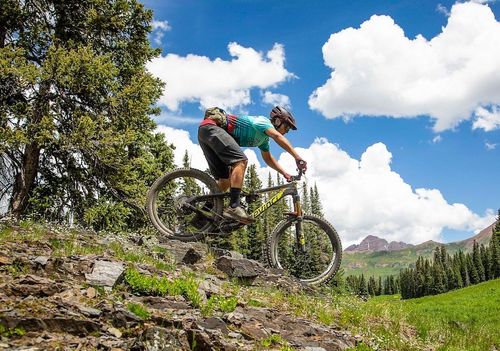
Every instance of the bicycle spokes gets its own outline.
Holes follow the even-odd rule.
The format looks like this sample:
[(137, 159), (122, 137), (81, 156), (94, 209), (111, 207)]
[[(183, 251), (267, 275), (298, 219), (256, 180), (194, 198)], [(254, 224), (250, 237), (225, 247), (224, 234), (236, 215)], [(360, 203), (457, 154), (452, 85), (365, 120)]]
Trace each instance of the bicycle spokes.
[(288, 226), (278, 238), (277, 247), (277, 259), (279, 267), (288, 271), (293, 275), (301, 279), (310, 279), (319, 276), (330, 268), (335, 257), (334, 248), (329, 237), (325, 233), (316, 223), (304, 220)]

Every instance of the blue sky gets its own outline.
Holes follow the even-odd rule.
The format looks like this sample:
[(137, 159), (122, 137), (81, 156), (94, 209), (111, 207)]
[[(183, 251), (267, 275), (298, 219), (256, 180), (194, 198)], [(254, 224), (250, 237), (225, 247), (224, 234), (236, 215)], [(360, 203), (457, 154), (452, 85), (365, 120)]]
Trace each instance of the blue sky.
[[(145, 1), (146, 6), (154, 11), (155, 29), (150, 37), (153, 45), (162, 49), (162, 56), (149, 66), (151, 72), (167, 82), (164, 96), (159, 103), (164, 113), (157, 119), (168, 141), (191, 153), (193, 166), (204, 169), (196, 142), (197, 121), (209, 105), (221, 106), (234, 113), (268, 115), (273, 100), (288, 103), (298, 121), (299, 131), (287, 134), (291, 142), (314, 162), (310, 181), (318, 183), (329, 219), (336, 225), (347, 242), (356, 242), (365, 235), (372, 234), (396, 240), (419, 242), (429, 239), (448, 241), (463, 239), (492, 220), (500, 204), (500, 44), (500, 2), (465, 3), (425, 1), (186, 1)], [(276, 144), (270, 150), (285, 166), (294, 167)], [(247, 150), (251, 160), (255, 158), (264, 174), (268, 171), (259, 155)], [(343, 201), (332, 199), (338, 192)], [(416, 189), (426, 189), (425, 194)]]

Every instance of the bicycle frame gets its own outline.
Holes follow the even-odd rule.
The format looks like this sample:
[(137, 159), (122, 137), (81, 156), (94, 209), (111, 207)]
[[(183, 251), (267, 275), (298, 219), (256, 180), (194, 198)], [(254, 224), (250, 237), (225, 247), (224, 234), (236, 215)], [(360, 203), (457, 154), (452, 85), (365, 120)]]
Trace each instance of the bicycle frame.
[[(300, 196), (298, 192), (297, 185), (297, 181), (293, 181), (289, 184), (279, 185), (274, 187), (263, 189), (253, 192), (253, 194), (259, 194), (266, 193), (277, 190), (282, 190), (274, 196), (251, 213), (252, 218), (257, 218), (280, 200), (286, 196), (292, 196), (294, 209), (294, 212), (287, 214), (297, 217), (298, 221), (295, 225), (296, 227), (296, 236), (297, 244), (299, 248), (302, 252), (305, 252), (305, 237), (302, 231), (302, 215), (303, 217), (302, 209), (300, 201)], [(247, 195), (251, 196), (252, 193)]]
[[(303, 214), (297, 187), (298, 180), (295, 180), (290, 183), (263, 189), (260, 189), (246, 194), (242, 194), (242, 196), (249, 197), (274, 191), (282, 190), (252, 212), (251, 216), (256, 219), (280, 200), (287, 196), (291, 196), (293, 201), (294, 211), (286, 214), (288, 215), (295, 216), (298, 220), (296, 224), (296, 235), (297, 243), (300, 249), (305, 253), (305, 237), (302, 231), (302, 220)], [(214, 194), (198, 196), (195, 198), (199, 201), (201, 201), (219, 197), (225, 198), (229, 197), (229, 193), (221, 193), (217, 194)]]
[(302, 210), (300, 202), (300, 197), (298, 193), (297, 187), (297, 183), (298, 182), (294, 181), (289, 184), (285, 184), (258, 190), (245, 195), (249, 196), (267, 193), (277, 190), (282, 190), (275, 195), (266, 202), (252, 212), (251, 215), (253, 218), (257, 218), (280, 200), (287, 196), (292, 196), (294, 207), (294, 212), (289, 214), (299, 217), (302, 217)]

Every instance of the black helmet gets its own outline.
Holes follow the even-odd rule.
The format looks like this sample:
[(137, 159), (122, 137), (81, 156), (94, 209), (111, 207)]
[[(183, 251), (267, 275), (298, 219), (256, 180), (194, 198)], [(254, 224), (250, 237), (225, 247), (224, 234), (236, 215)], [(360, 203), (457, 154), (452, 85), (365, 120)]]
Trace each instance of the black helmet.
[(296, 130), (297, 130), (296, 124), (295, 123), (295, 119), (291, 113), (283, 107), (279, 106), (275, 106), (272, 110), (270, 114), (270, 118), (273, 123), (277, 118), (279, 119), (283, 122), (285, 122), (290, 125), (291, 129)]

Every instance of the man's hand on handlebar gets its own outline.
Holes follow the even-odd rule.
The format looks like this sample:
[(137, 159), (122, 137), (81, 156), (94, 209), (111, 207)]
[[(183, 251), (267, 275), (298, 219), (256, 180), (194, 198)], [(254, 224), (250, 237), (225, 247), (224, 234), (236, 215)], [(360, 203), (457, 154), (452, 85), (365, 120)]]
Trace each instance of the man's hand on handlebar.
[(303, 171), (301, 172), (304, 173), (307, 171), (307, 162), (305, 160), (301, 159), (296, 159), (296, 164), (299, 171)]

